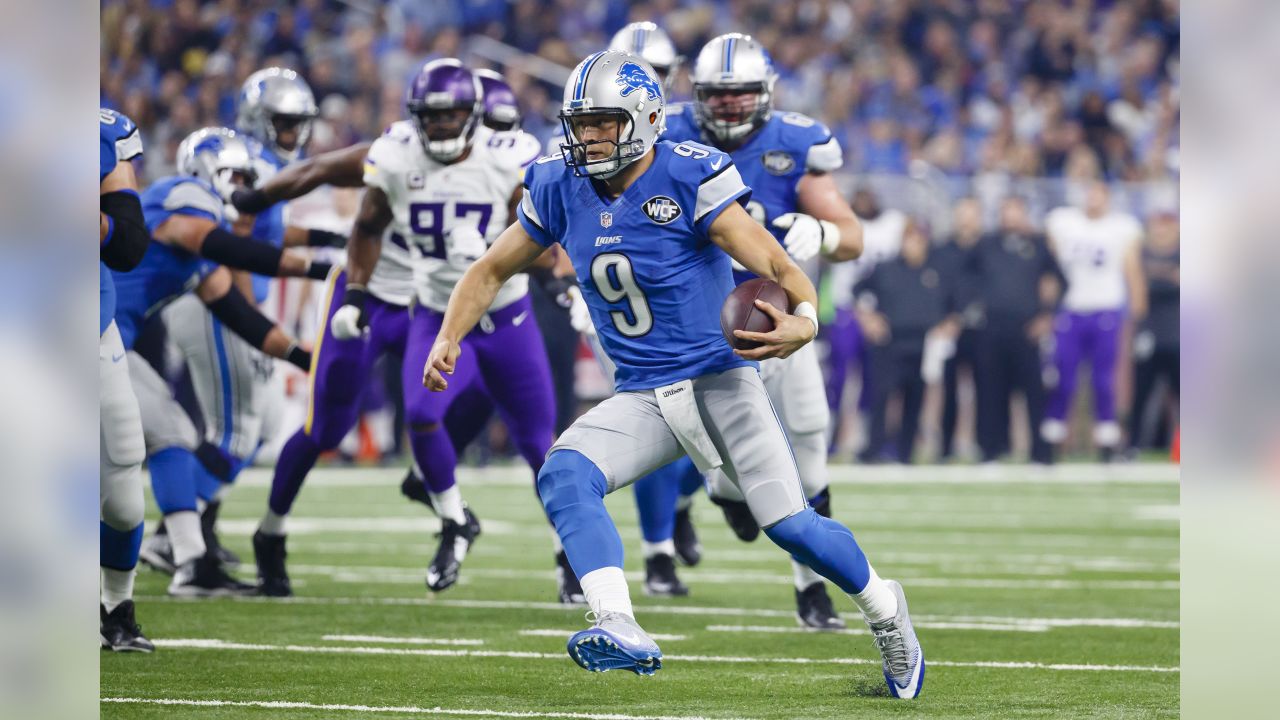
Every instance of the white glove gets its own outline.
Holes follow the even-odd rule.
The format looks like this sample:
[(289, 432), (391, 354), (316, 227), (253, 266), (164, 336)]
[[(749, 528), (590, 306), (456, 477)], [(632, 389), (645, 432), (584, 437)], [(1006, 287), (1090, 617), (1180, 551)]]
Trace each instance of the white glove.
[(459, 270), (464, 270), (477, 260), (488, 248), (487, 243), (476, 227), (471, 225), (463, 225), (452, 228), (447, 234), (445, 239), (446, 259), (449, 265)]
[(341, 340), (353, 339), (361, 336), (364, 330), (364, 326), (361, 309), (353, 305), (345, 304), (336, 311), (330, 321), (330, 329), (334, 338)]
[(839, 229), (834, 223), (823, 221), (802, 213), (787, 213), (773, 220), (772, 226), (787, 231), (783, 244), (789, 255), (798, 262), (809, 260), (820, 252), (828, 255), (839, 245), (840, 237)]
[(572, 286), (566, 291), (570, 299), (569, 313), (571, 324), (575, 331), (592, 336), (596, 336), (596, 330), (591, 319), (588, 307), (579, 287)]

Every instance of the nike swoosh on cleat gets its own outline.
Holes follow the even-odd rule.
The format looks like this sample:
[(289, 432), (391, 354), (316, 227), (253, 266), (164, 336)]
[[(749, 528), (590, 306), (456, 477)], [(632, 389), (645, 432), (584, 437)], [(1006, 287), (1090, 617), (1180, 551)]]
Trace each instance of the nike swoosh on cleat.
[(619, 639), (635, 645), (639, 645), (641, 641), (638, 635), (627, 635), (617, 632), (613, 632), (613, 635)]

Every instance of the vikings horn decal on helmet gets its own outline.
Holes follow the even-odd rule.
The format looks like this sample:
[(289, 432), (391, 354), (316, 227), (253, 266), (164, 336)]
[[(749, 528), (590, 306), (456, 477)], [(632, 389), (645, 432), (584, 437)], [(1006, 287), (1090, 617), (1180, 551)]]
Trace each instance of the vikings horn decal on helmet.
[(406, 109), (428, 156), (438, 162), (447, 163), (456, 160), (469, 148), (482, 116), (482, 91), (479, 79), (456, 59), (446, 58), (431, 61), (422, 66), (411, 82), (406, 99)]
[[(579, 176), (608, 178), (647, 153), (665, 129), (664, 99), (662, 87), (652, 66), (641, 57), (628, 51), (608, 50), (591, 55), (577, 66), (566, 83), (561, 115), (566, 141), (561, 147), (565, 163)], [(595, 139), (590, 143), (583, 142), (575, 129), (586, 118), (616, 120), (617, 136), (612, 139)], [(613, 152), (602, 158), (590, 159), (588, 151), (589, 143), (597, 153), (603, 144), (613, 144)]]
[(629, 51), (642, 57), (653, 67), (664, 90), (664, 94), (668, 94), (676, 73), (682, 62), (683, 58), (678, 55), (674, 44), (666, 33), (653, 22), (643, 21), (630, 23), (618, 31), (610, 41), (609, 49)]
[[(286, 68), (270, 67), (258, 71), (249, 76), (242, 85), (237, 104), (237, 124), (240, 130), (263, 144), (284, 161), (291, 162), (298, 158), (310, 137), (311, 124), (319, 112), (310, 86), (294, 71)], [(291, 148), (282, 144), (280, 134), (290, 129), (297, 129)]]
[[(721, 142), (740, 140), (764, 124), (771, 114), (773, 89), (777, 77), (769, 54), (759, 42), (752, 37), (738, 33), (730, 33), (712, 39), (700, 52), (694, 66), (693, 78), (695, 118), (704, 131)], [(755, 94), (755, 100), (749, 108), (736, 103), (721, 101), (732, 96)]]

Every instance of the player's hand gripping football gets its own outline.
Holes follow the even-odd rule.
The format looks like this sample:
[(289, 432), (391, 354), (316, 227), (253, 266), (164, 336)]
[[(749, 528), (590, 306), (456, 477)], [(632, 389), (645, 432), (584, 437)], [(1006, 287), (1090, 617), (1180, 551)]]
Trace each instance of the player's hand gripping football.
[(772, 319), (775, 325), (774, 329), (766, 333), (738, 330), (734, 330), (734, 336), (741, 339), (762, 343), (761, 347), (734, 351), (738, 356), (751, 360), (760, 360), (770, 358), (786, 358), (814, 339), (817, 329), (813, 321), (806, 317), (787, 314), (766, 301), (757, 299), (755, 305)]
[(423, 385), (431, 391), (438, 392), (447, 389), (448, 383), (444, 376), (453, 374), (456, 362), (460, 352), (460, 345), (455, 342), (441, 339), (436, 341), (432, 348), (424, 368)]

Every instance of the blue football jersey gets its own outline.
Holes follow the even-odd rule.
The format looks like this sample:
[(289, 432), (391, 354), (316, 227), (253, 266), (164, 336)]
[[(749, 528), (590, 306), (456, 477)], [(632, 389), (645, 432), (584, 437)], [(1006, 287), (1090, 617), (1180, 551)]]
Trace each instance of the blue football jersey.
[[(285, 203), (275, 203), (268, 209), (257, 215), (251, 233), (256, 239), (282, 248), (284, 242), (285, 226), (284, 211)], [(249, 145), (255, 156), (259, 187), (277, 172), (288, 164), (264, 145), (249, 138)], [(261, 303), (266, 300), (269, 288), (270, 278), (254, 274), (251, 279), (256, 302)]]
[[(843, 159), (839, 143), (824, 125), (802, 114), (774, 112), (762, 127), (749, 136), (744, 144), (729, 153), (740, 173), (744, 183), (752, 189), (752, 200), (747, 206), (747, 211), (782, 243), (786, 232), (770, 224), (784, 214), (797, 212), (797, 189), (800, 179), (808, 172), (822, 173), (834, 171), (842, 165)], [(705, 136), (695, 119), (693, 105), (677, 104), (668, 109), (666, 131), (662, 138), (674, 142), (693, 141), (712, 144), (713, 138)], [(754, 276), (749, 272), (734, 272), (739, 282)]]
[(734, 287), (729, 257), (709, 239), (709, 225), (733, 202), (746, 203), (751, 197), (731, 159), (723, 153), (695, 143), (658, 142), (652, 166), (618, 198), (606, 199), (592, 180), (575, 176), (558, 153), (540, 159), (525, 172), (525, 193), (518, 210), (519, 221), (534, 240), (545, 247), (559, 242), (570, 256), (602, 344), (617, 367), (615, 381), (620, 391), (650, 389), (682, 380), (753, 364), (736, 356), (720, 331), (719, 314), (724, 300)]
[[(127, 117), (113, 110), (101, 108), (99, 116), (100, 120), (100, 182), (106, 178), (116, 167), (119, 162), (128, 161), (142, 154), (142, 145), (137, 126)], [(116, 308), (116, 296), (110, 270), (100, 261), (100, 334), (105, 331), (114, 317)]]
[[(218, 265), (214, 262), (161, 242), (154, 241), (150, 245), (141, 263), (129, 273), (110, 272), (118, 294), (116, 320), (125, 348), (132, 347), (142, 326), (147, 318), (183, 294), (192, 290)], [(193, 177), (169, 177), (156, 182), (144, 191), (141, 198), (148, 231), (152, 232), (173, 215), (178, 214), (206, 218), (216, 223), (222, 223), (222, 201), (212, 186)]]

